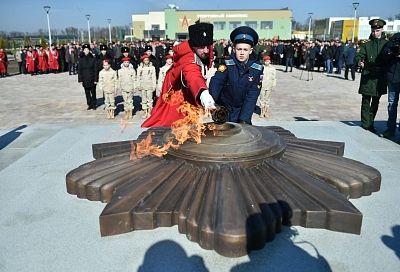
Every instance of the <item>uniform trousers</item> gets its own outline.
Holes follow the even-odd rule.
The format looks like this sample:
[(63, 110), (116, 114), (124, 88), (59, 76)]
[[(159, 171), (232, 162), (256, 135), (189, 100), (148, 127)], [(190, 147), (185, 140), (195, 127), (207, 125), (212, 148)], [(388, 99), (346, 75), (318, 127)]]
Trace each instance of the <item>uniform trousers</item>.
[(104, 92), (105, 102), (104, 101), (105, 105), (105, 108), (108, 109), (115, 109), (115, 96), (114, 92), (108, 93), (109, 92)]
[(270, 99), (272, 92), (271, 90), (270, 90), (261, 90), (260, 95), (260, 106), (262, 107), (266, 107), (268, 110), (269, 106)]
[(153, 90), (147, 90), (143, 89), (141, 90), (142, 100), (141, 104), (142, 106), (142, 110), (146, 110), (146, 109), (154, 107), (153, 106)]
[(375, 117), (377, 113), (379, 104), (380, 96), (379, 96), (362, 95), (361, 112), (361, 119), (362, 127), (365, 129), (369, 129), (373, 128), (374, 122)]
[(124, 102), (124, 109), (125, 111), (134, 109), (133, 108), (133, 91), (122, 91), (122, 94)]

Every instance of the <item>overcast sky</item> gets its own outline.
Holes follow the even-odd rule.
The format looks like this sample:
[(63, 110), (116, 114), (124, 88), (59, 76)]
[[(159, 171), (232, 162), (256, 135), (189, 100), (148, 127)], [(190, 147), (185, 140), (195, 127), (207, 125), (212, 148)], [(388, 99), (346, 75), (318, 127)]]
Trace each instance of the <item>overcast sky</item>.
[[(43, 6), (47, 5), (51, 6), (50, 15), (51, 28), (62, 29), (71, 26), (79, 28), (87, 28), (86, 13), (91, 15), (90, 22), (91, 26), (108, 26), (107, 19), (112, 18), (111, 25), (126, 25), (131, 24), (131, 15), (163, 10), (169, 4), (174, 4), (182, 10), (255, 9), (278, 9), (288, 7), (293, 11), (294, 19), (302, 23), (307, 20), (309, 11), (313, 13), (313, 19), (329, 17), (354, 17), (354, 11), (351, 0), (273, 0), (256, 0), (252, 1), (220, 0), (118, 0), (98, 0), (94, 1), (88, 0), (1, 0), (0, 30), (7, 31), (23, 31), (31, 32), (40, 29), (47, 30), (47, 20)], [(357, 0), (360, 4), (357, 10), (357, 16), (378, 16), (385, 19), (400, 13), (400, 0), (381, 0), (377, 1), (367, 0)]]

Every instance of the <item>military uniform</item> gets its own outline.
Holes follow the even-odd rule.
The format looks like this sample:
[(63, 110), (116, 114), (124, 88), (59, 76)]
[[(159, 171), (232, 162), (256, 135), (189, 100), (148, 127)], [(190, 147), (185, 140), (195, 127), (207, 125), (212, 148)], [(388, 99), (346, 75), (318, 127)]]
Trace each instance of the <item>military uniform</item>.
[[(141, 90), (141, 96), (142, 102), (141, 102), (143, 113), (143, 118), (149, 117), (153, 104), (153, 93), (156, 88), (156, 69), (150, 61), (148, 64), (141, 63), (138, 68), (137, 73), (138, 88)], [(145, 57), (141, 57), (143, 62)]]
[[(126, 114), (126, 118), (132, 118), (132, 112), (134, 108), (133, 102), (133, 98), (134, 90), (136, 86), (136, 71), (132, 68), (134, 67), (128, 67), (122, 66), (118, 71), (118, 89), (121, 90), (122, 95), (124, 102), (124, 110)], [(130, 58), (123, 58), (122, 61), (130, 61)]]
[[(268, 65), (264, 64), (264, 68), (261, 87), (260, 96), (259, 98), (261, 111), (260, 116), (261, 117), (268, 117), (269, 103), (271, 96), (272, 92), (275, 90), (276, 86), (276, 68), (269, 64)], [(264, 56), (263, 61), (270, 60), (270, 56)]]
[(114, 112), (116, 108), (115, 105), (115, 98), (117, 86), (117, 73), (110, 67), (108, 70), (102, 69), (99, 74), (99, 78), (98, 85), (99, 89), (104, 93), (105, 101), (105, 105), (107, 112), (108, 119), (109, 118), (114, 118)]
[[(225, 65), (220, 65), (217, 71), (211, 80), (209, 88), (210, 92), (216, 103), (227, 108), (229, 112), (229, 116), (228, 120), (231, 122), (251, 124), (251, 119), (256, 105), (257, 99), (260, 93), (261, 81), (261, 76), (263, 73), (263, 67), (258, 61), (254, 55), (250, 55), (248, 60), (240, 63), (233, 52), (229, 59), (225, 60)], [(231, 33), (230, 37), (234, 44), (246, 43), (254, 46), (258, 41), (258, 35), (252, 28), (243, 26), (236, 29)]]
[[(382, 95), (387, 93), (387, 87), (385, 75), (383, 59), (381, 53), (382, 50), (387, 41), (382, 34), (381, 38), (376, 38), (371, 35), (369, 41), (361, 45), (360, 49), (356, 57), (356, 62), (363, 62), (364, 66), (361, 77), (359, 92), (362, 96), (361, 111), (361, 119), (362, 127), (375, 133), (374, 121), (379, 105), (379, 100)], [(369, 22), (372, 30), (382, 28), (385, 23), (385, 21), (378, 19), (374, 19)]]

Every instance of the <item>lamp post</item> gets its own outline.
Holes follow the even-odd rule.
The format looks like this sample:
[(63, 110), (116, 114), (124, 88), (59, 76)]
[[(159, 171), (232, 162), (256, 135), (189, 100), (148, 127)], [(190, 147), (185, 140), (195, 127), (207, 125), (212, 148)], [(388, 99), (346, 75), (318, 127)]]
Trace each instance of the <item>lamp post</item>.
[(51, 33), (50, 26), (49, 14), (49, 11), (51, 7), (49, 6), (45, 6), (43, 7), (47, 15), (48, 30), (49, 42), (50, 47), (52, 43)]
[(357, 6), (358, 8), (359, 4), (358, 2), (354, 2), (352, 3), (354, 10), (354, 21), (353, 25), (352, 38), (352, 43), (354, 43), (355, 32), (356, 20), (357, 17), (356, 16)]
[(88, 28), (88, 40), (89, 44), (91, 44), (91, 40), (90, 25), (90, 16), (91, 15), (87, 14), (85, 16), (87, 20)]
[(311, 32), (311, 25), (312, 17), (313, 13), (308, 13), (309, 17), (309, 23), (308, 36), (310, 40)]
[(109, 43), (112, 43), (111, 38), (111, 28), (110, 23), (111, 25), (111, 19), (107, 19), (108, 23), (109, 31)]

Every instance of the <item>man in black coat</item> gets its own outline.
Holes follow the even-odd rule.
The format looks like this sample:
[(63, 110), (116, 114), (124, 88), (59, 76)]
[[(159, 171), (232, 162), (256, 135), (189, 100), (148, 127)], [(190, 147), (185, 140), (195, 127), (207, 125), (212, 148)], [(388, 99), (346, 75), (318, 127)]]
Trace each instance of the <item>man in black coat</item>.
[(285, 46), (284, 51), (286, 62), (286, 67), (285, 72), (288, 72), (288, 66), (290, 66), (290, 72), (292, 72), (293, 64), (294, 48), (292, 43), (288, 42), (287, 43)]
[(96, 85), (98, 81), (98, 72), (96, 59), (90, 52), (90, 47), (87, 43), (82, 46), (83, 51), (80, 55), (79, 61), (78, 72), (78, 82), (81, 83), (85, 91), (86, 99), (88, 107), (87, 110), (93, 109), (94, 111), (96, 108)]
[(387, 82), (388, 88), (388, 113), (387, 128), (385, 132), (379, 136), (389, 138), (394, 137), (396, 132), (397, 112), (399, 98), (400, 86), (400, 32), (393, 35), (390, 40), (386, 43), (382, 51), (382, 54), (385, 61), (386, 75)]

